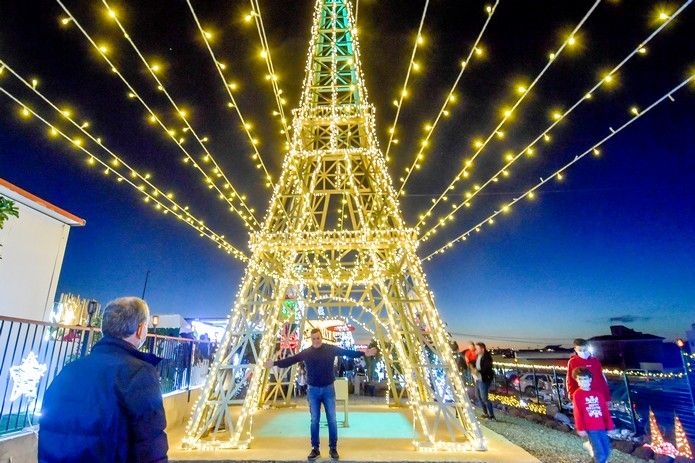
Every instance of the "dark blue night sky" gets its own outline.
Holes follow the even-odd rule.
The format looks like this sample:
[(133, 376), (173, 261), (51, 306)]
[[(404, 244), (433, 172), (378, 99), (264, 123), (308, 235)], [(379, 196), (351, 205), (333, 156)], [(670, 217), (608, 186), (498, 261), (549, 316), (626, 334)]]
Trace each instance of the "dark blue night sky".
[[(619, 324), (671, 338), (682, 336), (695, 320), (695, 85), (691, 85), (607, 143), (600, 158), (585, 158), (567, 172), (566, 181), (545, 186), (534, 202), (522, 202), (491, 228), (424, 265), (443, 317), (453, 332), (502, 344), (532, 343), (542, 344), (607, 333), (610, 324)], [(23, 122), (6, 97), (0, 98), (0, 176), (87, 220), (87, 226), (71, 231), (58, 290), (104, 301), (125, 294), (141, 295), (147, 269), (151, 271), (146, 297), (154, 312), (206, 317), (227, 315), (244, 267), (183, 224), (156, 212), (127, 187), (99, 173), (62, 142), (49, 141), (38, 121)], [(145, 170), (235, 244), (246, 249), (243, 227), (183, 164), (175, 147), (145, 122), (142, 108), (127, 100), (122, 83), (111, 77), (77, 31), (58, 27), (59, 7), (48, 1), (0, 3), (0, 17), (14, 19), (0, 25), (0, 57), (26, 76), (40, 75), (42, 92), (59, 102), (69, 102), (126, 159)], [(543, 65), (548, 52), (559, 45), (560, 31), (571, 29), (593, 1), (540, 2), (501, 2), (484, 43), (490, 57), (472, 64), (463, 78), (452, 118), (440, 126), (422, 170), (413, 178), (401, 203), (410, 223), (445, 186), (471, 151), (471, 139), (489, 134), (499, 119), (501, 105), (514, 101), (513, 82), (534, 77)], [(482, 194), (472, 209), (464, 212), (437, 237), (422, 246), (422, 257), (520, 193), (627, 120), (633, 103), (644, 108), (695, 70), (695, 11), (687, 10), (649, 46), (648, 54), (626, 65), (612, 91), (601, 91), (553, 132), (553, 141), (532, 160), (520, 160), (511, 178)], [(157, 0), (142, 6), (133, 2), (119, 3), (127, 26), (140, 46), (170, 64), (165, 77), (168, 88), (193, 110), (193, 125), (212, 137), (211, 147), (258, 211), (264, 211), (269, 197), (247, 156), (248, 148), (234, 118), (225, 108), (224, 94), (183, 6)], [(601, 70), (614, 65), (654, 29), (652, 1), (602, 3), (579, 37), (582, 46), (556, 64), (521, 108), (503, 141), (492, 143), (472, 172), (473, 182), (481, 182), (498, 169), (505, 151), (522, 147), (548, 125), (548, 110), (567, 107), (595, 82)], [(432, 119), (458, 70), (457, 64), (484, 23), (483, 2), (434, 2), (425, 27), (428, 44), (420, 61), (429, 69), (415, 80), (400, 124), (404, 135), (394, 154), (393, 176), (410, 163), (424, 122)], [(421, 10), (420, 2), (364, 1), (360, 5), (360, 36), (368, 89), (376, 108), (382, 149), (388, 140), (386, 130), (393, 117), (392, 100), (403, 77)], [(259, 127), (262, 151), (277, 179), (282, 158), (278, 123), (270, 120), (272, 93), (264, 80), (255, 31), (242, 26), (243, 9), (229, 9), (226, 2), (205, 2), (198, 13), (223, 34), (218, 49), (233, 67), (231, 74), (241, 83), (240, 106)], [(265, 2), (266, 27), (290, 106), (296, 107), (303, 71), (313, 1)], [(90, 2), (74, 2), (75, 14), (98, 36), (115, 42), (113, 29)], [(125, 43), (118, 44), (113, 54), (146, 95), (158, 97)], [(16, 92), (21, 88), (2, 75), (0, 85)]]

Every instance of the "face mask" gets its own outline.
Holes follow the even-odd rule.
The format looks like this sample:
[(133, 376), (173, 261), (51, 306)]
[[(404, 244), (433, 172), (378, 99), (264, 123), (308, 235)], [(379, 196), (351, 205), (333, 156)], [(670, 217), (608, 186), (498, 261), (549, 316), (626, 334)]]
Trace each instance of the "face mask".
[(577, 354), (580, 358), (584, 359), (588, 359), (590, 355), (590, 353), (588, 352), (578, 352)]

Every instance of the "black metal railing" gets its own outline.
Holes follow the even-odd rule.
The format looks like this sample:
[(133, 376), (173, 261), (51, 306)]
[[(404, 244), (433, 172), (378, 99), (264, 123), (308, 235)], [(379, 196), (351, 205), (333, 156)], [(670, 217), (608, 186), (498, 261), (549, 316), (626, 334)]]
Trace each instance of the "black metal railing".
[[(21, 430), (38, 422), (43, 398), (47, 388), (63, 367), (72, 361), (89, 354), (93, 345), (102, 337), (99, 328), (58, 324), (39, 321), (0, 316), (0, 435)], [(200, 385), (204, 382), (216, 348), (216, 343), (191, 339), (150, 334), (142, 348), (163, 358), (158, 367), (162, 393), (188, 389)], [(40, 374), (36, 381), (31, 380), (31, 374)]]

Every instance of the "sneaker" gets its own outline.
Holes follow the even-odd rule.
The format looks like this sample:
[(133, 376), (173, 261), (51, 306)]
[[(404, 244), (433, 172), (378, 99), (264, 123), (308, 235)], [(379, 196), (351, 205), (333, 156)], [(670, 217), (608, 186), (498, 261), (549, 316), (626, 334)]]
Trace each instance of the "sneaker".
[(331, 448), (329, 454), (330, 452), (330, 455), (331, 459), (336, 460), (340, 459), (339, 458), (339, 455), (336, 448)]
[(318, 448), (312, 448), (311, 452), (310, 453), (307, 457), (308, 460), (312, 461), (319, 457), (320, 456), (320, 452)]

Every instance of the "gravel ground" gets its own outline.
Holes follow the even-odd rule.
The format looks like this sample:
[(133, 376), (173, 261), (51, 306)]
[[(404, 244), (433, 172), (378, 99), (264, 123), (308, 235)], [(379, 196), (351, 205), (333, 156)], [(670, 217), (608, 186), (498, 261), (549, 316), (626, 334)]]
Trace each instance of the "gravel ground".
[[(581, 439), (575, 434), (566, 433), (545, 427), (527, 420), (502, 413), (499, 409), (495, 411), (498, 422), (481, 421), (482, 425), (503, 436), (513, 443), (518, 445), (545, 463), (587, 463), (593, 461), (583, 447)], [(623, 453), (613, 450), (609, 461), (617, 463), (645, 463), (644, 461)]]

